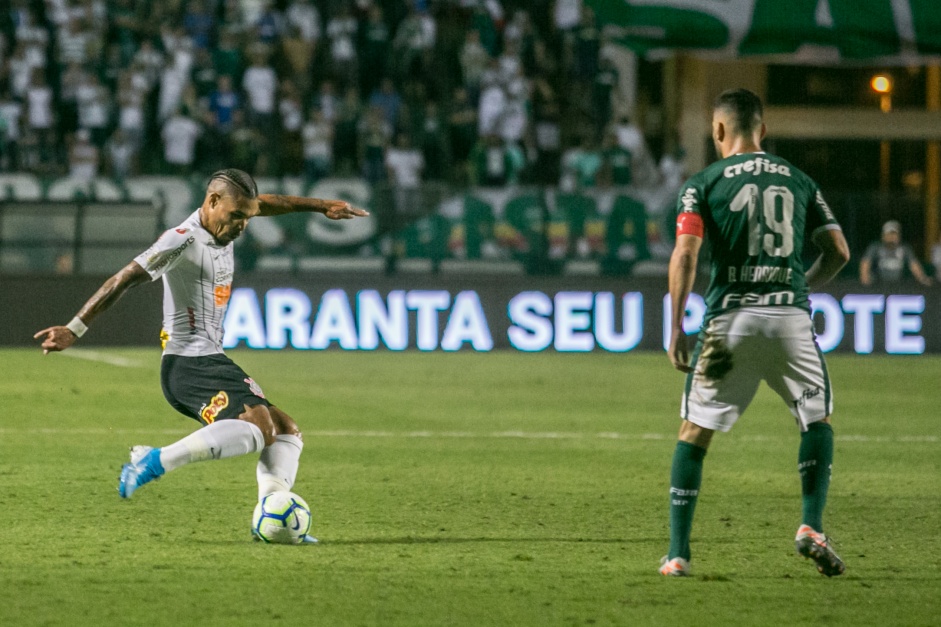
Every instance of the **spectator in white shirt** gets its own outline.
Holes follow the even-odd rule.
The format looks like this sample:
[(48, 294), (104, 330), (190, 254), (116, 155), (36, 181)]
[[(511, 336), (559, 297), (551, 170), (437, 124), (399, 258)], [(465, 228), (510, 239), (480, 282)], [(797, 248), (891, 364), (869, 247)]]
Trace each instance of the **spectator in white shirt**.
[(394, 146), (388, 149), (385, 156), (385, 165), (389, 180), (394, 189), (395, 207), (395, 213), (393, 217), (394, 231), (401, 227), (399, 216), (413, 213), (420, 207), (420, 190), (421, 176), (425, 166), (424, 158), (420, 150), (412, 146), (410, 136), (405, 133), (399, 133)]
[(581, 19), (582, 9), (582, 0), (555, 0), (553, 14), (555, 27), (561, 31), (573, 31), (579, 24)]
[(105, 151), (110, 175), (121, 182), (128, 177), (137, 173), (137, 167), (138, 145), (119, 127), (105, 144)]
[(189, 174), (195, 158), (196, 141), (201, 133), (201, 128), (198, 123), (181, 109), (167, 120), (164, 125), (161, 134), (164, 144), (164, 158), (170, 172), (177, 175)]
[(387, 150), (385, 158), (385, 164), (389, 179), (396, 187), (404, 189), (414, 189), (418, 187), (421, 181), (421, 175), (425, 165), (424, 158), (420, 150), (412, 146), (411, 137), (405, 133), (399, 133), (395, 145)]
[(13, 171), (17, 165), (17, 148), (21, 135), (21, 123), (23, 112), (22, 104), (13, 98), (9, 92), (0, 94), (0, 171)]
[(358, 59), (355, 44), (355, 38), (358, 32), (358, 24), (355, 18), (351, 14), (348, 7), (346, 3), (340, 6), (339, 11), (327, 21), (326, 34), (330, 42), (330, 68), (333, 76), (343, 87), (357, 82)]
[(632, 177), (635, 182), (642, 185), (656, 182), (659, 175), (643, 134), (640, 128), (630, 120), (629, 116), (623, 114), (614, 125), (614, 129), (618, 144), (633, 155)]
[(132, 66), (138, 68), (146, 78), (148, 86), (148, 90), (153, 88), (156, 85), (166, 61), (164, 55), (156, 48), (151, 40), (146, 38), (141, 41), (140, 47), (133, 57)]
[(47, 57), (46, 53), (49, 36), (49, 32), (37, 23), (34, 11), (29, 8), (21, 13), (21, 21), (16, 27), (14, 33), (15, 43), (24, 45), (26, 50), (26, 57), (33, 66), (43, 68), (47, 67)]
[(164, 121), (177, 111), (182, 101), (184, 91), (189, 79), (188, 73), (181, 67), (175, 64), (168, 64), (161, 73), (160, 80), (160, 87), (158, 103), (158, 121)]
[(302, 129), (304, 122), (303, 104), (297, 87), (290, 80), (284, 80), (281, 86), (281, 98), (278, 104), (280, 119), (280, 143), (277, 151), (272, 151), (279, 159), (280, 171), (292, 175), (301, 174), (303, 163), (302, 154)]
[(38, 142), (42, 160), (51, 160), (53, 150), (55, 146), (55, 116), (53, 106), (53, 91), (46, 82), (41, 71), (37, 70), (33, 75), (31, 84), (26, 91), (27, 117), (27, 126), (34, 134)]
[(7, 67), (12, 93), (18, 97), (24, 97), (29, 87), (32, 80), (33, 73), (39, 69), (29, 57), (26, 44), (19, 44), (15, 48), (11, 57), (7, 63)]
[(472, 101), (475, 101), (480, 91), (481, 80), (484, 73), (490, 63), (491, 57), (480, 41), (480, 34), (478, 30), (472, 29), (465, 34), (465, 40), (459, 56), (463, 77), (463, 82), (468, 91)]
[(82, 181), (91, 181), (97, 176), (99, 165), (99, 150), (91, 141), (91, 133), (86, 129), (78, 129), (69, 148), (69, 176)]
[(399, 25), (392, 43), (397, 58), (394, 64), (404, 77), (422, 78), (426, 76), (426, 70), (430, 64), (429, 56), (436, 40), (436, 25), (434, 19), (424, 11), (420, 11), (413, 6), (412, 11)]
[(89, 49), (91, 45), (91, 36), (89, 32), (82, 30), (78, 19), (73, 17), (69, 19), (57, 33), (58, 47), (58, 61), (61, 67), (73, 62), (83, 65), (89, 60)]
[(478, 107), (478, 136), (485, 136), (498, 133), (500, 129), (500, 121), (505, 109), (507, 100), (504, 89), (498, 84), (494, 83), (484, 89), (480, 96)]
[(60, 132), (67, 134), (72, 133), (78, 128), (78, 114), (77, 93), (80, 86), (89, 82), (88, 73), (83, 67), (75, 63), (71, 63), (60, 76), (60, 85), (58, 105)]
[(498, 59), (498, 64), (501, 80), (506, 83), (516, 78), (517, 76), (522, 74), (523, 67), (519, 54), (519, 43), (515, 40), (507, 40), (505, 44), (503, 52)]
[(242, 87), (247, 95), (247, 120), (249, 125), (267, 137), (271, 137), (276, 131), (276, 101), (278, 81), (275, 71), (267, 61), (266, 55), (261, 51), (255, 51), (252, 57), (252, 64), (245, 72), (242, 79)]
[[(504, 141), (516, 145), (520, 145), (529, 128), (529, 86), (525, 78), (518, 74), (508, 84), (506, 90), (506, 98), (502, 113), (499, 118), (499, 134)], [(517, 67), (517, 72), (521, 71)]]
[(142, 144), (145, 131), (145, 120), (144, 105), (145, 93), (134, 85), (132, 74), (126, 74), (119, 80), (118, 95), (118, 127), (123, 131), (126, 138), (139, 149)]
[(107, 138), (112, 106), (110, 91), (100, 83), (97, 73), (88, 74), (85, 82), (77, 87), (76, 94), (78, 109), (78, 119), (79, 127), (90, 131), (92, 143), (98, 146), (102, 146)]
[(315, 45), (319, 40), (321, 36), (321, 21), (320, 14), (317, 8), (311, 0), (292, 0), (286, 11), (286, 18), (288, 23), (298, 29), (302, 39)]
[(312, 104), (322, 112), (325, 120), (332, 124), (336, 122), (341, 104), (340, 99), (337, 95), (335, 85), (331, 80), (326, 80), (321, 83), (319, 88), (312, 98)]
[(314, 108), (310, 113), (310, 119), (303, 128), (303, 136), (305, 171), (306, 182), (311, 185), (330, 174), (333, 161), (333, 147), (334, 131), (333, 126), (325, 117), (322, 110)]

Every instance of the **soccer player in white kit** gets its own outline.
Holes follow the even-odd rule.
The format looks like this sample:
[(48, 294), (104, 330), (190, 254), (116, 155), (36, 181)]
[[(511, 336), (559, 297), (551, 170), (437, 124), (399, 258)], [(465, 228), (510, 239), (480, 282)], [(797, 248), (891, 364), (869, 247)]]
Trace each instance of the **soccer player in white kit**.
[(123, 466), (119, 482), (120, 497), (129, 498), (138, 488), (172, 470), (192, 462), (230, 457), (261, 451), (257, 469), (259, 499), (277, 490), (292, 489), (303, 445), (300, 432), (294, 420), (279, 408), (270, 404), (259, 385), (222, 352), (223, 320), (230, 295), (234, 271), (233, 242), (245, 229), (250, 218), (297, 212), (318, 212), (335, 221), (369, 215), (366, 211), (351, 207), (347, 202), (265, 194), (259, 195), (254, 179), (242, 170), (226, 169), (212, 174), (202, 206), (179, 225), (164, 232), (156, 242), (103, 284), (67, 325), (50, 327), (35, 334), (45, 353), (65, 350), (83, 335), (95, 317), (115, 303), (129, 288), (162, 277), (164, 286), (163, 324), (166, 341), (161, 366), (161, 383), (168, 402), (179, 411), (205, 425), (180, 441), (160, 448), (133, 446), (130, 463)]

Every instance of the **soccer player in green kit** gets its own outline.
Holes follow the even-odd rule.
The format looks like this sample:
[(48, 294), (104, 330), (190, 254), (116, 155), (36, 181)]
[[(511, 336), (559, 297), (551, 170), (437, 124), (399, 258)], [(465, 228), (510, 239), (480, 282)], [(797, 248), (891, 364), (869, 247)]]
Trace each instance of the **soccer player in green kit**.
[[(815, 182), (787, 161), (762, 151), (760, 144), (766, 132), (760, 98), (746, 89), (724, 91), (715, 102), (712, 125), (714, 143), (721, 159), (690, 178), (681, 190), (677, 207), (677, 239), (668, 270), (672, 320), (669, 356), (675, 368), (687, 374), (681, 409), (682, 422), (672, 464), (670, 495), (670, 545), (659, 572), (670, 577), (689, 575), (690, 533), (706, 452), (715, 431), (728, 431), (751, 401), (762, 379), (785, 401), (801, 431), (798, 466), (802, 489), (802, 521), (796, 536), (797, 553), (813, 560), (822, 575), (842, 575), (845, 567), (823, 532), (822, 516), (830, 479), (833, 452), (832, 393), (824, 359), (815, 342), (807, 293), (831, 280), (849, 260), (848, 246), (840, 228)], [(705, 298), (708, 311), (691, 358), (682, 324), (696, 272), (697, 256), (706, 234), (711, 255), (711, 279)], [(805, 273), (802, 259), (805, 239), (810, 239), (822, 253)]]

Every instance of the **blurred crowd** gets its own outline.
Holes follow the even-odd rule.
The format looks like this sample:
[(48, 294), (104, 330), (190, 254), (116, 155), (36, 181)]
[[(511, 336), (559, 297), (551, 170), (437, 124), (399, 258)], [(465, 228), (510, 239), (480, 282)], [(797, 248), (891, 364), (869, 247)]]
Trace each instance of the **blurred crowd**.
[(363, 176), (370, 184), (388, 180), (404, 188), (428, 181), (495, 186), (513, 183), (561, 184), (565, 189), (624, 184), (658, 177), (640, 130), (617, 107), (618, 67), (591, 8), (577, 0), (5, 0), (0, 18), (0, 170), (58, 176), (123, 178), (140, 174), (203, 174), (219, 167), (239, 167), (260, 176), (303, 176), (310, 182), (329, 176)]

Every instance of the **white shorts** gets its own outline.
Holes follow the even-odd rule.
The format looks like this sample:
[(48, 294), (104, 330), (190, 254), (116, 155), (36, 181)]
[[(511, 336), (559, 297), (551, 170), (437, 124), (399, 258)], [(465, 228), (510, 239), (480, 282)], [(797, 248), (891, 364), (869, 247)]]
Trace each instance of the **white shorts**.
[[(783, 399), (804, 432), (811, 423), (825, 419), (833, 410), (832, 392), (824, 358), (815, 341), (812, 320), (807, 312), (794, 307), (742, 307), (711, 319), (700, 336), (692, 360), (693, 372), (688, 375), (682, 401), (681, 416), (700, 427), (727, 432), (751, 402), (762, 379)], [(732, 368), (718, 380), (705, 377), (710, 351), (703, 352), (704, 341), (724, 343), (732, 355)]]

